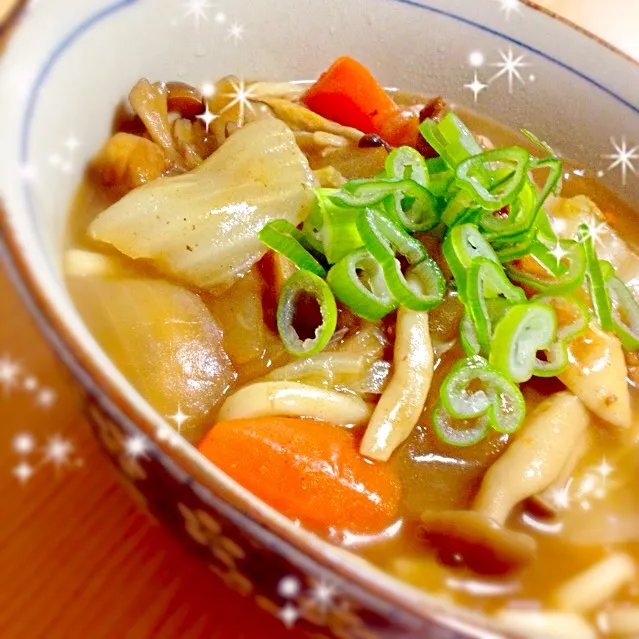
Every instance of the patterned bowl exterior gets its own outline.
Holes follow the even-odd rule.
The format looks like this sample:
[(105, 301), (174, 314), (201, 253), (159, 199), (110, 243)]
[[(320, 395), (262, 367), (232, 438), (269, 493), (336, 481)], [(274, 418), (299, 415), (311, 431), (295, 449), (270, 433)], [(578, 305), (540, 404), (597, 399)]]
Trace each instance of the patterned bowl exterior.
[(388, 602), (374, 596), (342, 579), (260, 525), (191, 477), (150, 441), (144, 442), (145, 453), (135, 457), (128, 453), (126, 443), (129, 438), (141, 436), (138, 427), (127, 419), (114, 419), (99, 401), (87, 394), (85, 411), (98, 438), (138, 503), (170, 528), (226, 585), (244, 596), (251, 597), (258, 606), (279, 618), (285, 627), (302, 627), (311, 637), (347, 639), (415, 638), (442, 639), (462, 639), (466, 636), (395, 608)]

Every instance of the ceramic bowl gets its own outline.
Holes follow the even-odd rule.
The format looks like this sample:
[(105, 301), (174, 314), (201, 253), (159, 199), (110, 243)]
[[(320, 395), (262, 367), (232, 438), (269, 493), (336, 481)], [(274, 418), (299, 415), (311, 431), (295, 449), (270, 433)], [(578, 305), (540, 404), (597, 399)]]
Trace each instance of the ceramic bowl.
[[(32, 311), (85, 392), (87, 411), (108, 454), (156, 515), (183, 537), (222, 580), (280, 618), (284, 626), (300, 625), (319, 635), (364, 639), (422, 637), (441, 639), (506, 636), (492, 622), (429, 597), (294, 526), (210, 465), (141, 399), (98, 347), (74, 309), (62, 281), (60, 260), (65, 217), (85, 164), (109, 133), (114, 108), (138, 78), (183, 80), (198, 85), (229, 73), (253, 78), (306, 79), (315, 77), (332, 59), (346, 52), (364, 61), (386, 85), (446, 96), (451, 102), (474, 107), (510, 125), (528, 127), (565, 154), (579, 159), (630, 201), (639, 201), (639, 182), (633, 167), (639, 141), (639, 67), (592, 37), (526, 3), (495, 0), (220, 0), (214, 4), (205, 0), (54, 0), (24, 5), (5, 29), (5, 48), (0, 65), (0, 193), (4, 210), (2, 225), (5, 258)], [(143, 438), (145, 454), (132, 455), (132, 438)]]

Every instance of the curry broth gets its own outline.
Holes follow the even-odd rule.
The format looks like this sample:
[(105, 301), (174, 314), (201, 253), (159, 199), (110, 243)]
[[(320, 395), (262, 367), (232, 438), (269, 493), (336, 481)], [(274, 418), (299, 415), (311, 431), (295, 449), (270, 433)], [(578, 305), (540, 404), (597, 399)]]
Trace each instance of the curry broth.
[[(615, 549), (629, 552), (639, 563), (639, 525), (632, 542), (574, 544), (565, 530), (565, 521), (571, 518), (571, 509), (598, 512), (604, 502), (608, 511), (615, 512), (616, 504), (632, 504), (639, 514), (639, 494), (632, 490), (637, 477), (637, 462), (625, 451), (637, 445), (637, 426), (622, 435), (599, 423), (590, 451), (579, 463), (575, 476), (583, 476), (607, 459), (613, 469), (594, 498), (574, 496), (575, 504), (556, 518), (535, 515), (522, 505), (511, 518), (509, 526), (533, 534), (538, 544), (536, 559), (521, 571), (499, 577), (481, 577), (458, 567), (443, 566), (434, 553), (415, 538), (415, 524), (425, 509), (461, 509), (469, 507), (486, 470), (506, 448), (509, 436), (493, 433), (481, 444), (468, 448), (457, 448), (441, 442), (429, 427), (431, 411), (436, 400), (438, 385), (462, 352), (458, 344), (438, 358), (433, 383), (427, 404), (418, 426), (389, 462), (395, 466), (403, 485), (402, 513), (398, 522), (379, 536), (359, 537), (334, 530), (329, 537), (408, 582), (475, 609), (493, 611), (510, 604), (537, 607), (549, 604), (548, 596), (559, 584)], [(276, 333), (259, 319), (256, 303), (267, 286), (255, 267), (228, 290), (214, 295), (190, 288), (205, 302), (222, 330), (222, 342), (237, 373), (231, 389), (262, 376), (292, 359), (283, 349)], [(569, 196), (583, 194), (593, 199), (626, 240), (639, 246), (639, 235), (635, 212), (596, 180), (576, 173), (571, 165), (562, 194)], [(103, 188), (87, 175), (77, 194), (69, 218), (66, 247), (96, 250), (112, 255), (116, 254), (88, 239), (85, 231), (90, 220), (116, 200), (114, 194)], [(510, 144), (529, 145), (524, 138), (487, 118), (464, 111), (462, 116), (475, 132), (499, 145)], [(355, 152), (366, 158), (351, 162), (343, 157), (339, 167), (346, 177), (366, 177), (380, 170), (386, 153), (382, 149)], [(552, 392), (564, 388), (558, 381), (535, 378), (522, 386), (529, 410)], [(126, 272), (136, 277), (163, 278), (149, 265), (118, 256)], [(195, 442), (214, 424), (215, 408), (202, 421), (182, 433)], [(436, 310), (433, 330), (448, 334), (455, 325), (450, 316), (442, 316), (438, 327)], [(69, 278), (68, 287), (82, 313), (87, 313), (75, 278)], [(313, 168), (331, 164), (330, 158), (310, 157)], [(639, 603), (639, 590), (636, 586), (623, 600)], [(634, 415), (639, 413), (639, 395), (631, 386)], [(400, 95), (399, 102), (411, 103), (412, 97)], [(108, 354), (114, 345), (103, 341), (102, 345)]]

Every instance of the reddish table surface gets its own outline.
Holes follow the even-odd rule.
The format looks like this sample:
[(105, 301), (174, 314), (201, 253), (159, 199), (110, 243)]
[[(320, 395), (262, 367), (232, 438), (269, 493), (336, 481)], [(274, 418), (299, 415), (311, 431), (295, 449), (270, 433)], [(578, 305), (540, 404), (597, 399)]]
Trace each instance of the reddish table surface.
[[(4, 639), (74, 639), (78, 638), (185, 639), (295, 638), (301, 636), (225, 587), (205, 564), (190, 557), (169, 534), (147, 516), (119, 482), (80, 414), (80, 400), (68, 374), (51, 351), (0, 270), (0, 636)], [(566, 15), (607, 37), (639, 57), (639, 42), (632, 33), (639, 20), (639, 4), (623, 0), (546, 0), (540, 3)], [(0, 20), (12, 1), (0, 0)]]

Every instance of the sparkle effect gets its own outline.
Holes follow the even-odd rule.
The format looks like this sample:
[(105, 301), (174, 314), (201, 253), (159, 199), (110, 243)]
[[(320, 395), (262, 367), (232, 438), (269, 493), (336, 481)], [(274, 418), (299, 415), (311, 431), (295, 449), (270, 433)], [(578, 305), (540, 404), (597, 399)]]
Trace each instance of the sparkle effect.
[(181, 428), (184, 423), (190, 419), (190, 416), (182, 412), (181, 408), (178, 404), (178, 408), (175, 414), (167, 417), (171, 420), (176, 424), (178, 432), (181, 432)]
[(12, 441), (13, 451), (22, 459), (12, 468), (12, 473), (21, 484), (25, 485), (39, 469), (50, 465), (58, 473), (63, 469), (83, 466), (83, 460), (74, 454), (75, 448), (72, 442), (58, 434), (54, 434), (47, 439), (43, 446), (39, 446), (34, 436), (26, 431), (15, 435)]
[(206, 131), (208, 132), (211, 123), (216, 120), (219, 116), (215, 115), (210, 111), (208, 102), (207, 101), (205, 111), (201, 114), (196, 116), (196, 118), (203, 122)]
[(134, 435), (126, 438), (124, 442), (124, 449), (126, 454), (130, 457), (136, 459), (142, 457), (146, 457), (149, 447), (146, 438), (140, 435)]
[[(526, 85), (526, 80), (522, 73), (523, 69), (533, 65), (525, 61), (525, 55), (516, 55), (510, 47), (507, 52), (500, 49), (498, 52), (500, 60), (496, 62), (486, 63), (486, 59), (484, 55), (481, 51), (474, 51), (469, 54), (468, 61), (470, 65), (474, 70), (473, 80), (467, 84), (463, 85), (465, 89), (470, 90), (473, 94), (475, 104), (481, 92), (488, 88), (496, 81), (503, 77), (507, 78), (509, 94), (514, 92), (515, 80), (522, 85)], [(498, 69), (485, 81), (481, 79), (479, 70), (486, 66)], [(535, 78), (534, 74), (529, 74), (527, 78), (529, 82), (533, 82)]]
[(18, 363), (7, 356), (3, 356), (0, 360), (0, 385), (3, 389), (5, 397), (9, 395), (12, 389), (16, 387), (18, 383), (18, 378), (22, 371)]
[(549, 254), (554, 256), (557, 261), (558, 266), (564, 258), (568, 255), (568, 252), (563, 249), (559, 242), (558, 242), (552, 250), (549, 250)]
[(320, 581), (313, 586), (310, 591), (309, 597), (324, 613), (332, 607), (336, 593), (336, 587), (324, 581)]
[(475, 103), (477, 102), (478, 96), (481, 92), (489, 86), (481, 82), (478, 78), (477, 70), (475, 71), (474, 78), (473, 82), (465, 85), (463, 87), (472, 91)]
[(44, 462), (53, 464), (57, 470), (70, 463), (70, 456), (74, 449), (70, 441), (63, 439), (60, 435), (51, 436), (44, 447)]
[(587, 233), (586, 237), (591, 238), (595, 244), (602, 244), (602, 238), (601, 236), (607, 232), (606, 224), (598, 222), (595, 218), (591, 218), (584, 223), (587, 229)]
[(208, 0), (186, 0), (185, 5), (185, 18), (193, 17), (196, 29), (199, 29), (202, 21), (207, 21), (209, 20), (207, 11), (213, 8)]
[(338, 591), (335, 585), (323, 580), (312, 582), (306, 590), (297, 576), (291, 575), (282, 578), (278, 583), (277, 592), (286, 602), (277, 614), (287, 628), (291, 628), (299, 618), (309, 619), (316, 623), (318, 618), (318, 614), (326, 620), (329, 616), (347, 609), (347, 604), (338, 601)]
[(299, 611), (294, 605), (289, 603), (284, 606), (279, 612), (278, 615), (279, 617), (287, 628), (292, 628), (299, 617)]
[(229, 103), (223, 108), (222, 113), (223, 113), (237, 105), (239, 108), (238, 126), (242, 126), (245, 122), (246, 111), (253, 112), (253, 105), (250, 99), (254, 97), (251, 88), (246, 86), (246, 82), (242, 79), (237, 80), (233, 79), (231, 82), (232, 92), (223, 96), (231, 99)]
[(234, 44), (236, 45), (243, 40), (243, 37), (245, 32), (245, 28), (242, 24), (235, 23), (231, 25), (228, 31), (227, 39), (233, 40)]
[(607, 169), (609, 172), (619, 167), (621, 172), (623, 186), (627, 185), (628, 170), (636, 175), (637, 173), (634, 163), (634, 161), (639, 159), (639, 145), (630, 148), (624, 136), (619, 144), (615, 138), (611, 138), (610, 142), (614, 149), (614, 153), (602, 155), (602, 158), (612, 160)]
[(508, 77), (509, 94), (513, 93), (514, 80), (516, 79), (522, 84), (526, 84), (522, 76), (520, 70), (532, 65), (524, 62), (525, 55), (516, 56), (510, 47), (507, 53), (499, 49), (501, 61), (490, 65), (500, 70), (488, 81), (491, 83), (495, 80), (503, 76)]
[(494, 0), (500, 4), (500, 9), (505, 15), (508, 20), (513, 13), (517, 13), (521, 15), (521, 9), (520, 0)]
[(20, 455), (29, 455), (34, 451), (36, 447), (36, 443), (34, 438), (31, 434), (27, 433), (18, 433), (13, 439), (13, 448), (16, 453)]
[(579, 476), (570, 480), (564, 488), (554, 490), (549, 494), (550, 499), (557, 510), (567, 510), (575, 504), (584, 511), (592, 510), (593, 501), (605, 499), (613, 487), (610, 477), (615, 473), (615, 469), (604, 456), (598, 465), (589, 467)]
[(31, 477), (35, 472), (33, 467), (27, 462), (23, 461), (13, 468), (12, 473), (18, 480), (22, 484), (26, 484)]

